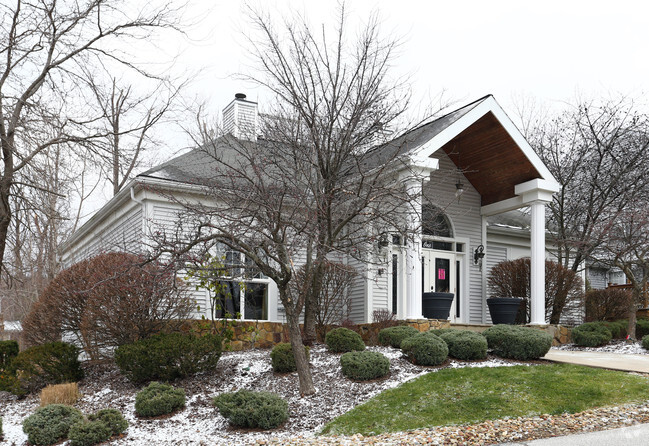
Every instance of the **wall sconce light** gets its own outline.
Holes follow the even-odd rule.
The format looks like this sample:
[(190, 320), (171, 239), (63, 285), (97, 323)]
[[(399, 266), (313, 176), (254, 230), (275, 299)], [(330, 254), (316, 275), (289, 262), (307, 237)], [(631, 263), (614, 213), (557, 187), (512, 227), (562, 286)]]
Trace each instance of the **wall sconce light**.
[(482, 260), (485, 256), (484, 249), (484, 245), (481, 244), (475, 249), (474, 254), (474, 264), (478, 265), (477, 264), (482, 261)]
[(378, 248), (381, 249), (385, 248), (389, 246), (389, 241), (387, 236), (385, 235), (387, 234), (382, 234), (379, 236), (378, 243)]

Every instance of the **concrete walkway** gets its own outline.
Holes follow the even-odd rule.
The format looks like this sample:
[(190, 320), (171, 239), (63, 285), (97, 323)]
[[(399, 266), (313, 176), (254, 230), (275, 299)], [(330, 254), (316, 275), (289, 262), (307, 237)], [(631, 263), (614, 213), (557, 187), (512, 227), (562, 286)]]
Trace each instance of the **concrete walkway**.
[(544, 359), (555, 362), (576, 364), (593, 367), (632, 372), (649, 373), (649, 355), (594, 352), (572, 351), (552, 349), (542, 358)]
[(649, 424), (641, 424), (633, 426), (602, 431), (570, 435), (516, 443), (504, 443), (499, 446), (603, 446), (612, 446), (616, 445), (631, 446), (646, 446), (649, 442)]

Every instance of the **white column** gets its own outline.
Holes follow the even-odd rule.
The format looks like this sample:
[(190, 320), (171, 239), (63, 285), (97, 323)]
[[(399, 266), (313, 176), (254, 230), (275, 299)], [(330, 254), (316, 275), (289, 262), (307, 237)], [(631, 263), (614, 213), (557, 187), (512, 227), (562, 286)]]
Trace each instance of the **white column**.
[(422, 183), (421, 179), (414, 178), (408, 180), (407, 187), (411, 196), (418, 197), (411, 203), (412, 207), (408, 216), (408, 229), (410, 236), (407, 242), (405, 255), (406, 281), (406, 298), (407, 306), (406, 319), (422, 319), (422, 289), (421, 284), (422, 280), (421, 275), (422, 268), (421, 259), (421, 227), (420, 223), (421, 213), (421, 197)]
[(537, 325), (542, 325), (546, 324), (545, 317), (545, 202), (539, 201), (535, 201), (531, 203), (531, 280), (530, 284), (531, 292), (531, 317), (530, 324)]

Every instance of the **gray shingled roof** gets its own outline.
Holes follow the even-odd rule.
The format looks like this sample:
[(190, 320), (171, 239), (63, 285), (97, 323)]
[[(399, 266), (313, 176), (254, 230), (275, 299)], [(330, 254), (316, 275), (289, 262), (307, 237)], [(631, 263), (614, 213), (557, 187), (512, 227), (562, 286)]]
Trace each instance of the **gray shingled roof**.
[[(232, 150), (227, 149), (233, 145), (232, 136), (228, 135), (217, 139), (212, 147), (208, 150), (204, 147), (194, 149), (142, 173), (138, 177), (150, 177), (192, 184), (208, 182), (213, 176), (216, 165), (215, 157), (210, 154), (210, 150), (219, 151), (221, 157)], [(381, 165), (386, 162), (417, 148), (429, 141), (462, 117), (490, 96), (488, 95), (462, 107), (422, 125), (387, 143), (373, 148), (364, 155), (365, 168), (370, 169)], [(244, 143), (237, 140), (238, 145)], [(262, 139), (257, 143), (263, 143)]]

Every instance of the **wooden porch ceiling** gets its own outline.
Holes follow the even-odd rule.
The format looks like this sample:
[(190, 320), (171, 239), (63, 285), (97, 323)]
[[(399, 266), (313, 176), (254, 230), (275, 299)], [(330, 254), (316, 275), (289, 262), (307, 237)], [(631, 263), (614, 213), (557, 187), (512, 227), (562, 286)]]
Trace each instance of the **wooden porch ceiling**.
[(443, 146), (443, 150), (456, 165), (481, 196), (483, 206), (514, 197), (514, 186), (521, 183), (542, 177), (513, 139), (493, 114), (489, 112)]

